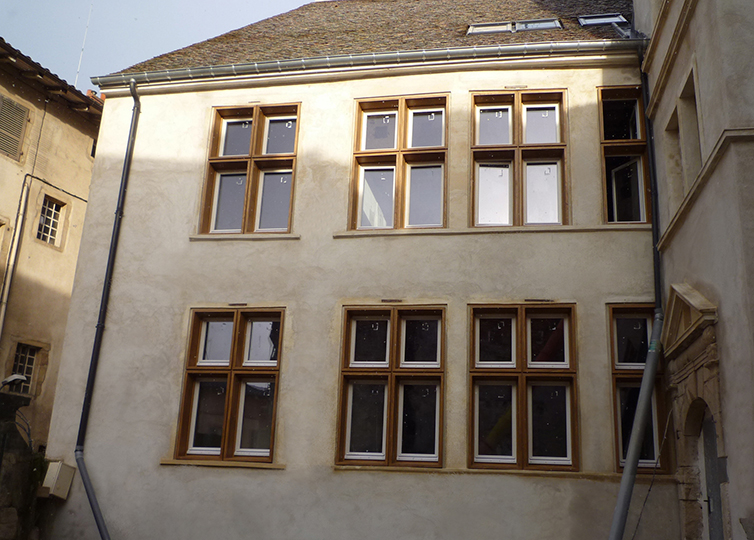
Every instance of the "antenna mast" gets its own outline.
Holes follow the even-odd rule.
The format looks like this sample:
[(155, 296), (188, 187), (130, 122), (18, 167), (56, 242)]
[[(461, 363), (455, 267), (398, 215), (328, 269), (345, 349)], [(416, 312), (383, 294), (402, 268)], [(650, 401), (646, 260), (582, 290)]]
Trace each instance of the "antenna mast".
[(88, 29), (91, 17), (92, 7), (93, 9), (93, 2), (90, 6), (85, 32), (83, 40), (82, 47), (79, 60), (75, 79), (74, 84), (76, 88), (79, 75), (82, 60), (85, 46)]

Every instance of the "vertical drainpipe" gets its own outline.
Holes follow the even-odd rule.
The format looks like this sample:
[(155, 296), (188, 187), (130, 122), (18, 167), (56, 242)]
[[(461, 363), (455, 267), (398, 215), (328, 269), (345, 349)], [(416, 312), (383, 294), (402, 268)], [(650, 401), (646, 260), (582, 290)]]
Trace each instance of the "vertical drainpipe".
[(126, 152), (121, 179), (119, 194), (110, 245), (99, 313), (86, 387), (75, 451), (75, 458), (90, 505), (96, 523), (102, 540), (111, 540), (92, 484), (84, 460), (84, 446), (96, 374), (102, 342), (109, 299), (116, 253), (122, 220), (127, 186), (133, 154), (136, 133), (141, 106), (134, 79), (130, 80), (130, 91), (134, 103)]
[[(651, 193), (653, 257), (654, 276), (655, 308), (654, 323), (643, 375), (627, 453), (610, 531), (609, 540), (622, 540), (624, 532), (647, 422), (651, 416), (651, 405), (657, 369), (661, 353), (660, 341), (664, 318), (662, 305), (663, 297), (661, 265), (661, 258), (657, 246), (660, 240), (658, 191), (654, 145), (654, 137), (651, 121), (645, 114), (645, 122), (648, 140), (648, 149), (647, 154), (649, 162)], [(642, 87), (642, 95), (645, 107), (649, 105), (649, 88), (646, 74), (641, 71)], [(639, 53), (639, 64), (643, 64), (643, 54)]]

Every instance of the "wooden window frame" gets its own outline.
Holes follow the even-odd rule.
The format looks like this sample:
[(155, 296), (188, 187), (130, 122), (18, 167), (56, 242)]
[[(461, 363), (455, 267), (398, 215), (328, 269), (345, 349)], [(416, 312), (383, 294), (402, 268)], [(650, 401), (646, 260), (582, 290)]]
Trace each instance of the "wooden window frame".
[[(339, 402), (338, 444), (336, 465), (412, 467), (443, 467), (444, 383), (446, 340), (445, 329), (446, 307), (439, 305), (401, 305), (397, 306), (345, 306), (343, 314), (343, 332)], [(351, 407), (350, 395), (352, 383), (370, 382), (384, 383), (385, 415), (383, 419), (383, 441), (384, 456), (364, 457), (348, 456)], [(435, 454), (422, 457), (401, 456), (399, 445), (401, 434), (400, 412), (401, 402), (400, 397), (403, 386), (411, 384), (421, 384), (436, 385), (435, 442)], [(404, 321), (413, 318), (436, 318), (438, 322), (438, 365), (421, 364), (407, 365), (402, 361), (403, 351)], [(388, 361), (386, 365), (367, 364), (359, 365), (351, 361), (354, 330), (353, 321), (360, 319), (379, 319), (388, 321), (387, 353)]]
[[(349, 229), (356, 230), (434, 229), (447, 227), (448, 222), (447, 211), (448, 172), (449, 96), (445, 94), (423, 96), (406, 96), (361, 100), (356, 101), (356, 124), (353, 154), (354, 153), (351, 187)], [(411, 166), (431, 166), (438, 165), (442, 167), (442, 192), (441, 225), (418, 224), (409, 226), (408, 191), (410, 170)], [(393, 204), (393, 226), (363, 226), (361, 222), (363, 172), (366, 168), (394, 167)], [(412, 146), (411, 139), (414, 113), (433, 112), (442, 111), (443, 122), (442, 131), (442, 144), (438, 146), (418, 147)], [(390, 148), (366, 150), (366, 117), (381, 113), (395, 115), (396, 121), (395, 146)]]
[[(175, 459), (235, 462), (243, 461), (270, 463), (274, 461), (276, 423), (278, 398), (280, 391), (279, 379), (284, 329), (285, 308), (196, 308), (191, 310), (188, 349), (177, 433)], [(243, 382), (248, 380), (272, 382), (274, 386), (272, 401), (272, 417), (270, 429), (270, 445), (269, 452), (259, 449), (239, 452), (238, 443), (241, 423), (239, 418), (242, 399)], [(194, 431), (195, 397), (198, 387), (197, 382), (206, 380), (224, 380), (226, 385), (221, 441), (218, 452), (192, 451), (192, 435)], [(280, 329), (277, 346), (277, 361), (248, 363), (244, 361), (248, 351), (248, 325), (255, 320), (278, 321)], [(200, 357), (204, 335), (204, 324), (209, 321), (229, 320), (233, 322), (231, 349), (229, 363), (212, 362), (202, 363)]]
[[(473, 112), (471, 156), (472, 176), (470, 198), (469, 226), (473, 228), (523, 226), (528, 227), (566, 225), (570, 224), (570, 214), (568, 164), (568, 136), (566, 91), (562, 89), (475, 93), (471, 94)], [(537, 162), (557, 163), (559, 173), (558, 184), (558, 221), (544, 223), (528, 222), (526, 200), (526, 164)], [(511, 198), (509, 224), (479, 223), (479, 165), (491, 165), (508, 163)], [(525, 138), (526, 112), (529, 107), (556, 106), (558, 141), (549, 143), (526, 143)], [(480, 122), (480, 110), (506, 107), (509, 111), (509, 124), (510, 142), (506, 144), (479, 144)]]
[[(610, 224), (651, 223), (652, 217), (649, 168), (646, 150), (647, 144), (643, 97), (640, 86), (624, 86), (620, 87), (598, 87), (599, 115), (599, 124), (601, 147), (603, 183), (603, 223)], [(637, 158), (640, 163), (639, 170), (641, 175), (640, 182), (641, 198), (640, 219), (631, 221), (618, 221), (615, 215), (610, 219), (610, 207), (615, 214), (616, 209), (609, 194), (613, 190), (607, 186), (611, 182), (607, 165), (607, 159), (615, 157)], [(609, 101), (623, 101), (636, 100), (637, 106), (637, 127), (640, 137), (632, 139), (605, 139), (605, 117), (604, 102)]]
[[(203, 191), (199, 230), (200, 234), (258, 234), (287, 233), (291, 231), (295, 192), (295, 175), (300, 123), (300, 103), (249, 106), (245, 107), (217, 107), (213, 109), (213, 126), (210, 139), (210, 146), (205, 186)], [(291, 174), (290, 200), (286, 228), (262, 229), (258, 228), (259, 218), (259, 210), (262, 200), (262, 181), (265, 172), (276, 172), (288, 170)], [(215, 229), (216, 216), (217, 192), (220, 174), (246, 174), (246, 180), (243, 211), (240, 229)], [(295, 120), (294, 147), (292, 153), (267, 153), (267, 137), (270, 120)], [(227, 123), (245, 120), (251, 121), (250, 149), (246, 154), (232, 155), (222, 155)]]
[[(644, 318), (649, 322), (647, 330), (647, 346), (649, 347), (654, 320), (653, 315), (655, 306), (651, 304), (610, 304), (608, 309), (613, 405), (615, 456), (616, 471), (622, 471), (625, 461), (623, 457), (620, 410), (620, 398), (619, 391), (621, 387), (637, 387), (641, 385), (645, 363), (618, 363), (617, 332), (616, 320), (621, 317)], [(652, 401), (651, 417), (654, 440), (654, 448), (655, 458), (659, 457), (659, 464), (656, 469), (661, 472), (669, 472), (669, 457), (668, 450), (664, 447), (661, 452), (660, 430), (661, 422), (668, 414), (660, 390), (662, 386), (662, 370), (658, 369)], [(640, 460), (638, 466), (638, 472), (651, 472), (655, 467), (655, 461)]]
[[(509, 469), (579, 471), (578, 406), (575, 305), (566, 303), (560, 304), (525, 303), (521, 304), (469, 305), (469, 311), (471, 328), (470, 337), (469, 386), (470, 390), (469, 417), (468, 468)], [(530, 397), (531, 387), (540, 385), (566, 385), (567, 427), (567, 456), (563, 458), (549, 458), (531, 455), (532, 438)], [(512, 406), (512, 457), (478, 454), (478, 386), (495, 384), (510, 385), (514, 388)], [(566, 363), (557, 366), (546, 364), (538, 366), (529, 360), (530, 338), (529, 321), (533, 318), (563, 318), (566, 322), (564, 330)], [(477, 321), (484, 318), (503, 318), (512, 320), (512, 363), (482, 363), (479, 359), (479, 333)]]
[[(37, 229), (34, 237), (41, 242), (54, 247), (60, 248), (62, 244), (62, 238), (64, 231), (64, 227), (67, 209), (65, 203), (49, 195), (45, 194), (42, 200), (42, 204), (40, 208), (39, 219), (37, 223)], [(45, 211), (50, 208), (50, 205), (55, 205), (57, 208), (57, 221), (54, 228), (49, 225), (49, 232), (45, 232), (43, 224), (43, 220), (46, 216)]]

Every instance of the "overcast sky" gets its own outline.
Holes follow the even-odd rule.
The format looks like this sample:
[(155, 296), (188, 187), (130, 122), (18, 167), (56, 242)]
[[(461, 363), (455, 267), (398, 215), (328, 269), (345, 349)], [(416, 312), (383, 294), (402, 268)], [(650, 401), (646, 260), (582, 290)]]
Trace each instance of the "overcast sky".
[(196, 43), (269, 17), (292, 10), (312, 0), (151, 0), (0, 0), (0, 34), (10, 45), (73, 85), (75, 80), (90, 9), (91, 14), (77, 86), (78, 90), (97, 89), (89, 80), (92, 76), (107, 75), (158, 55)]

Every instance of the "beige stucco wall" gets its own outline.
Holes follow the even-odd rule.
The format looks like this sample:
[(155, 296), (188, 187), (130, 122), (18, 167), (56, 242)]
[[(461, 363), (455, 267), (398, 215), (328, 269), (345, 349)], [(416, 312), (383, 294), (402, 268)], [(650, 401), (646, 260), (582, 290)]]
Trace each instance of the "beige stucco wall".
[[(21, 159), (17, 161), (5, 155), (0, 155), (0, 269), (3, 276), (11, 245), (25, 175), (33, 175), (49, 183), (27, 177), (29, 193), (21, 238), (0, 345), (0, 369), (4, 378), (11, 373), (17, 342), (42, 347), (39, 365), (35, 366), (34, 383), (35, 395), (31, 405), (22, 410), (30, 422), (35, 446), (46, 442), (67, 315), (82, 230), (92, 166), (91, 148), (97, 133), (97, 125), (55, 101), (48, 102), (45, 109), (45, 97), (21, 81), (10, 78), (5, 72), (0, 72), (0, 93), (30, 110)], [(41, 208), (45, 194), (64, 204), (60, 246), (52, 246), (36, 238)]]
[[(264, 537), (279, 538), (492, 538), (606, 538), (620, 478), (615, 469), (607, 303), (653, 301), (650, 226), (619, 227), (602, 225), (603, 183), (599, 153), (598, 85), (637, 84), (639, 71), (629, 63), (600, 68), (598, 64), (591, 69), (502, 69), (494, 63), (447, 72), (388, 70), (327, 80), (303, 77), (288, 86), (285, 77), (247, 81), (244, 87), (181, 93), (142, 88), (142, 110), (86, 447), (87, 464), (113, 537), (143, 538)], [(472, 472), (466, 468), (468, 385), (469, 303), (522, 301), (530, 297), (575, 303), (580, 473)], [(400, 298), (407, 304), (446, 304), (447, 349), (443, 470), (428, 472), (334, 470), (342, 315), (344, 304), (376, 305), (384, 298)], [(284, 470), (159, 465), (172, 457), (183, 377), (190, 308), (232, 304), (286, 307), (274, 462)], [(571, 225), (492, 232), (469, 230), (471, 91), (498, 90), (521, 85), (529, 89), (566, 88)], [(448, 229), (429, 233), (346, 234), (356, 98), (448, 93), (449, 148)], [(301, 102), (293, 210), (293, 239), (224, 241), (195, 237), (214, 106)], [(132, 104), (131, 98), (108, 95), (70, 316), (61, 375), (47, 457), (73, 462), (73, 453)], [(679, 538), (674, 482), (663, 476), (655, 483), (638, 538)], [(78, 476), (69, 499), (57, 514), (54, 537), (96, 538), (96, 532)], [(636, 487), (637, 500), (647, 492), (646, 479)], [(635, 524), (638, 502), (628, 522)]]

